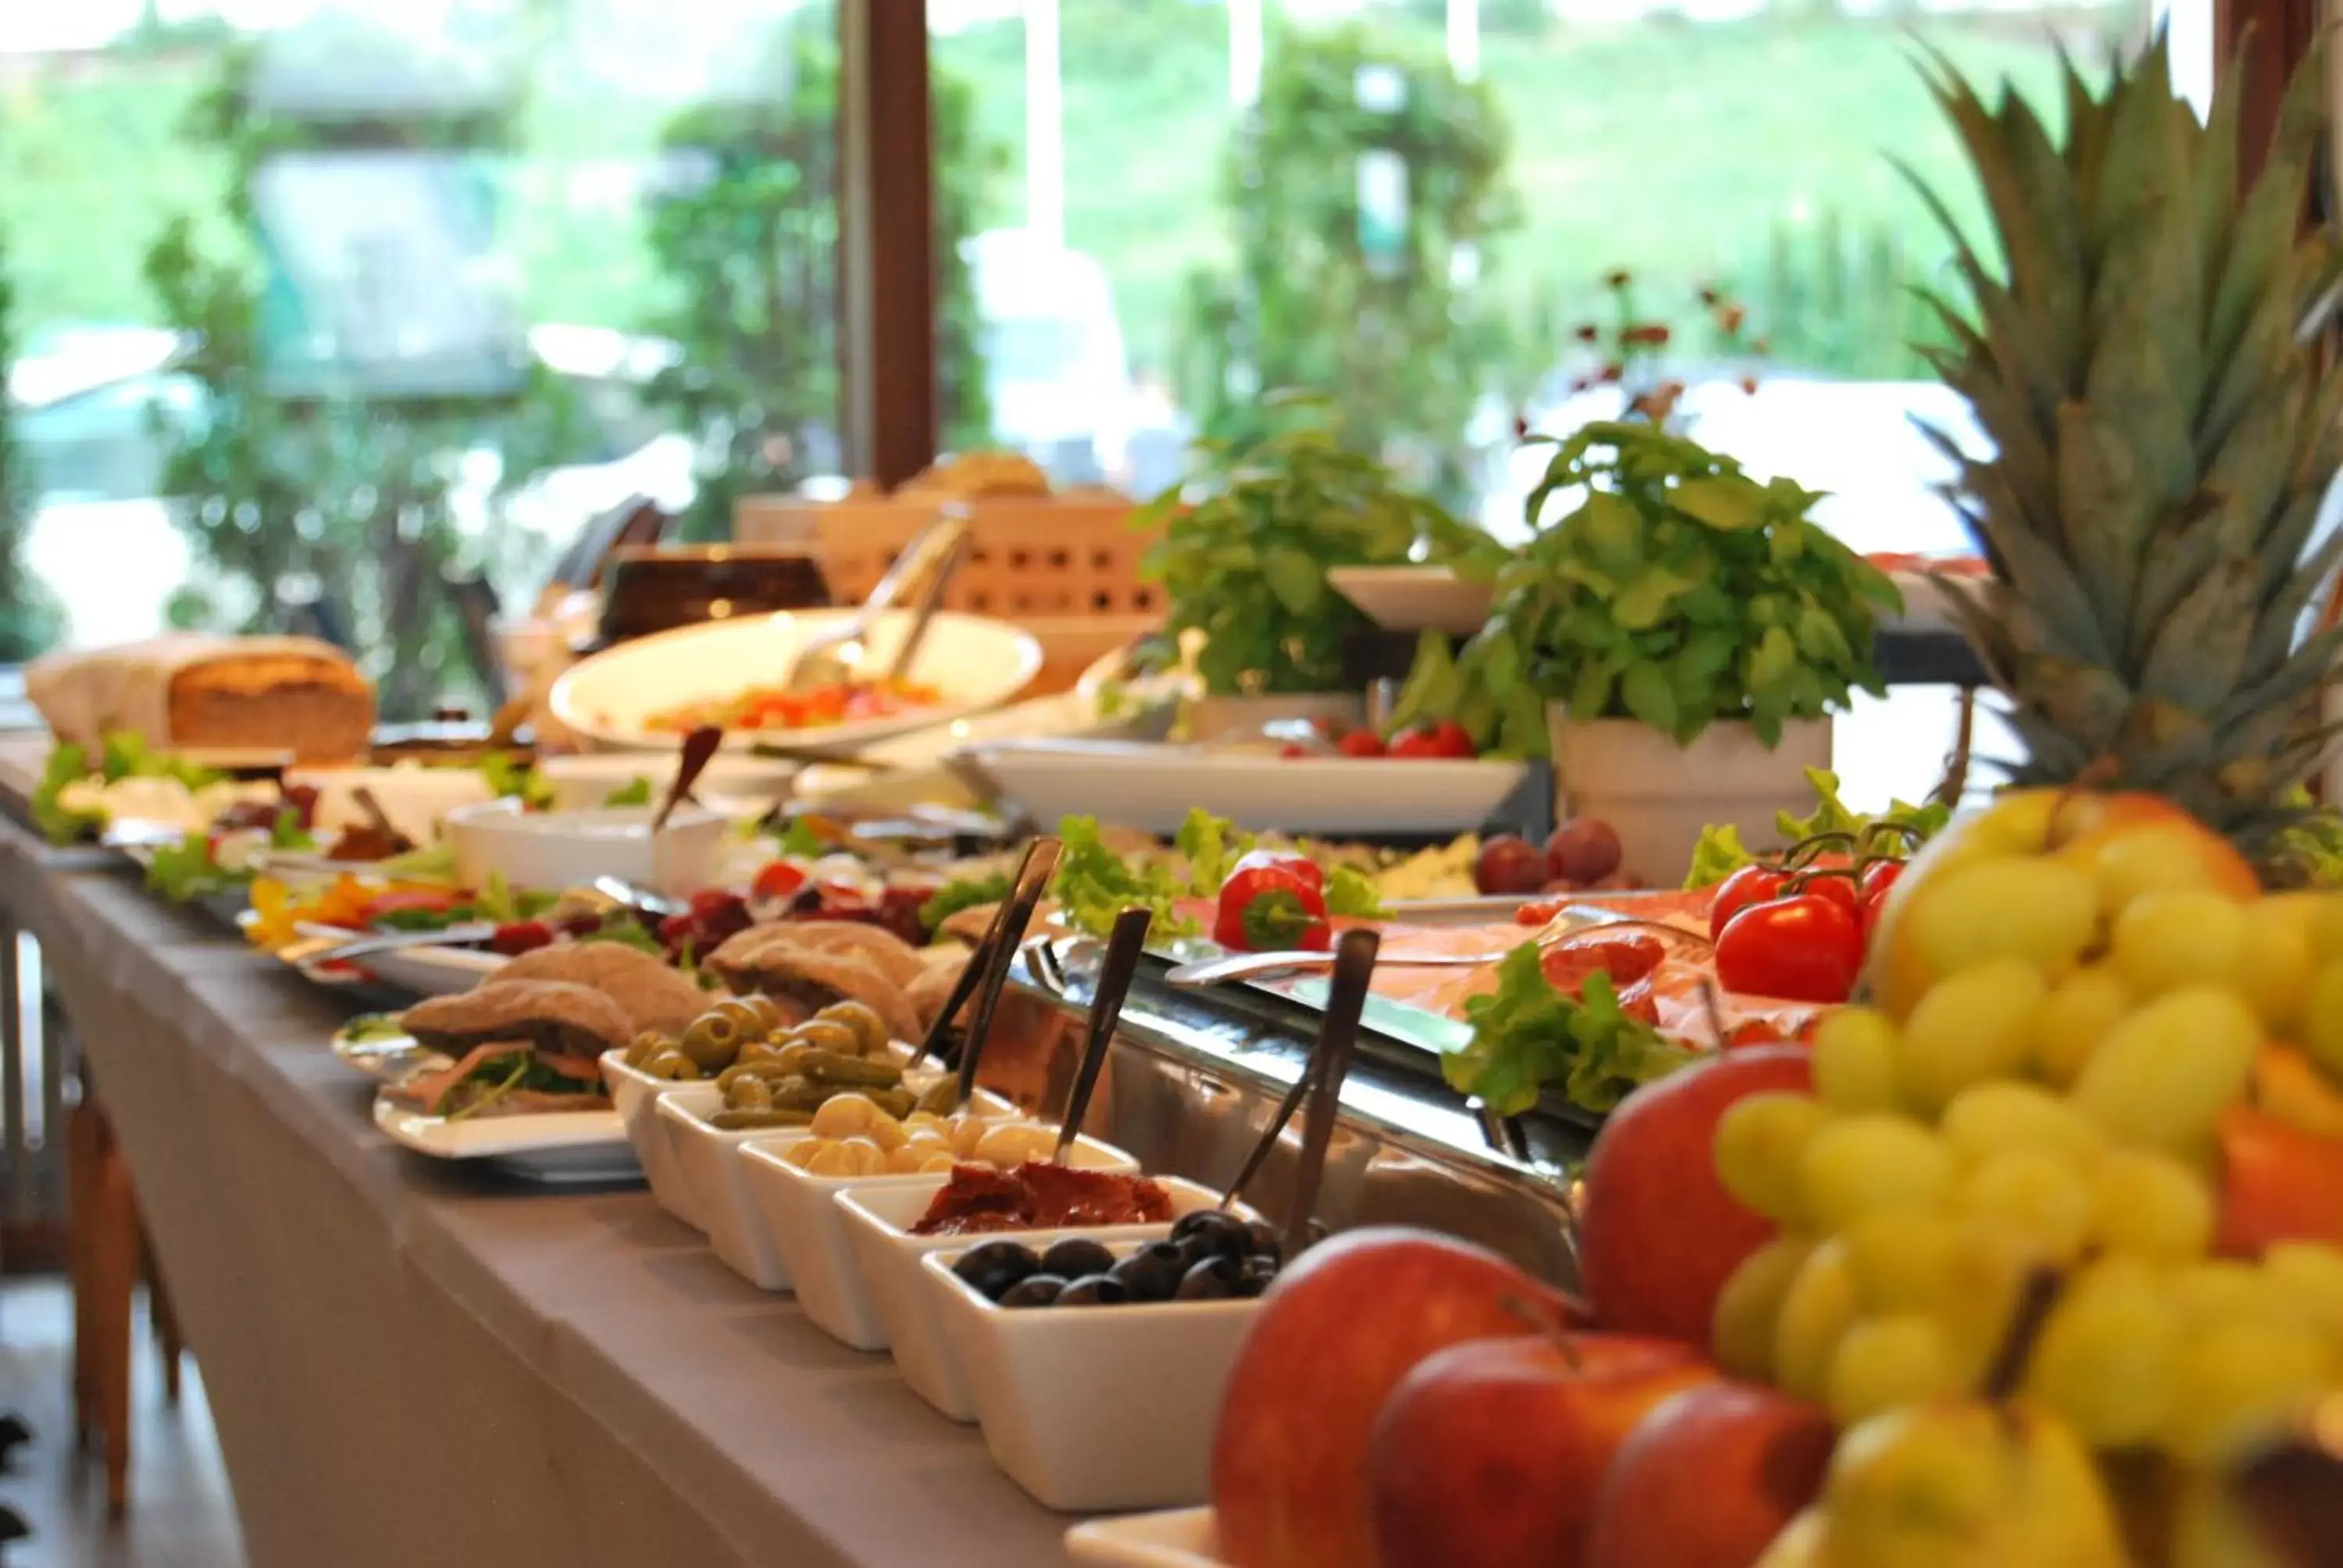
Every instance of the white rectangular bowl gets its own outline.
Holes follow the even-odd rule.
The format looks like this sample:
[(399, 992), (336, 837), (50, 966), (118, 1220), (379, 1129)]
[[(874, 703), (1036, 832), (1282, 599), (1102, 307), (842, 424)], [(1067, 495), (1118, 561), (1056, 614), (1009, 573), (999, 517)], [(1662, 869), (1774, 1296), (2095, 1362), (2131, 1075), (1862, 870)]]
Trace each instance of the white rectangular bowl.
[[(947, 1418), (962, 1422), (977, 1419), (973, 1397), (945, 1338), (940, 1305), (920, 1271), (920, 1261), (928, 1252), (964, 1251), (973, 1241), (1007, 1237), (1041, 1251), (1056, 1239), (1082, 1235), (1101, 1241), (1151, 1240), (1170, 1232), (1164, 1223), (985, 1233), (982, 1237), (915, 1235), (910, 1231), (948, 1178), (931, 1174), (882, 1186), (852, 1186), (835, 1197), (846, 1236), (898, 1370), (912, 1391)], [(1159, 1176), (1154, 1179), (1168, 1191), (1175, 1216), (1216, 1205), (1221, 1194), (1182, 1178)], [(1240, 1204), (1248, 1220), (1257, 1216)]]
[[(757, 1222), (772, 1241), (802, 1309), (813, 1322), (850, 1348), (862, 1351), (885, 1351), (889, 1341), (860, 1268), (847, 1241), (843, 1216), (835, 1201), (840, 1192), (915, 1184), (930, 1194), (944, 1178), (911, 1173), (897, 1176), (816, 1176), (786, 1161), (788, 1150), (811, 1134), (799, 1132), (771, 1135), (743, 1145), (739, 1152), (743, 1180)], [(1136, 1172), (1139, 1163), (1123, 1151), (1085, 1137), (1077, 1140), (1071, 1162), (1081, 1168)]]
[[(950, 1271), (961, 1250), (924, 1254), (920, 1261), (930, 1291), (939, 1296), (947, 1342), (968, 1380), (989, 1451), (1005, 1473), (1044, 1505), (1062, 1512), (1094, 1513), (1195, 1504), (1209, 1496), (1212, 1448), (1224, 1386), (1243, 1337), (1261, 1309), (1259, 1299), (1088, 1307), (1006, 1309), (989, 1301)], [(1107, 1243), (1119, 1257), (1143, 1244), (1134, 1239)]]
[(696, 1214), (680, 1165), (676, 1144), (681, 1134), (675, 1124), (656, 1117), (657, 1101), (695, 1081), (678, 1081), (653, 1077), (626, 1063), (621, 1050), (612, 1049), (599, 1059), (603, 1078), (654, 1197), (660, 1206), (675, 1219), (695, 1230), (704, 1230)]

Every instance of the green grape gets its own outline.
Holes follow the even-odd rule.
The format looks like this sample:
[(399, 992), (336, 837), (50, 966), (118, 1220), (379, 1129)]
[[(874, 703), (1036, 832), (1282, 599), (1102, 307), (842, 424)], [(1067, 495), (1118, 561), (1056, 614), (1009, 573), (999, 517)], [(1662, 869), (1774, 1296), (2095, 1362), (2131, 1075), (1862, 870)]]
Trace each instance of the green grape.
[(2182, 1317), (2153, 1269), (2127, 1261), (2089, 1269), (2061, 1298), (2046, 1321), (2027, 1368), (2027, 1392), (2068, 1421), (2086, 1440), (2101, 1448), (2147, 1443), (2160, 1431), (2172, 1407), (2183, 1331)]
[(1830, 1111), (1810, 1096), (1787, 1092), (1763, 1092), (1747, 1095), (1728, 1107), (1719, 1121), (1715, 1138), (1715, 1158), (1719, 1178), (1726, 1191), (1745, 1207), (1785, 1226), (1801, 1229), (1806, 1217), (1799, 1180), (1801, 1156), (1814, 1135), (1833, 1120)]
[(1932, 1115), (1970, 1084), (2019, 1075), (2030, 1056), (2033, 1019), (2047, 994), (2047, 983), (2039, 967), (2023, 958), (1996, 958), (1940, 980), (1916, 1005), (1903, 1028), (1896, 1078), (1907, 1102)]
[(2132, 1009), (2132, 999), (2118, 979), (2107, 970), (2092, 966), (2067, 974), (2050, 990), (2034, 1017), (2030, 1030), (2029, 1056), (2034, 1070), (2053, 1086), (2062, 1089), (2071, 1086), (2104, 1039)]
[(2261, 1322), (2227, 1322), (2189, 1332), (2179, 1352), (2173, 1398), (2161, 1429), (2163, 1445), (2177, 1457), (2197, 1465), (2217, 1463), (2233, 1457), (2244, 1445), (2269, 1435), (2309, 1409), (2328, 1383), (2328, 1358), (2318, 1337), (2305, 1326)]
[(2167, 1288), (2175, 1305), (2193, 1331), (2227, 1323), (2286, 1322), (2296, 1316), (2283, 1302), (2273, 1278), (2251, 1263), (2231, 1259), (2205, 1259), (2171, 1271)]
[(1784, 1301), (1815, 1245), (1805, 1238), (1782, 1235), (1745, 1258), (1720, 1292), (1713, 1319), (1714, 1354), (1719, 1366), (1731, 1375), (1755, 1382), (1769, 1382), (1773, 1377), (1774, 1347)]
[(2204, 1148), (2221, 1112), (2238, 1101), (2247, 1086), (2262, 1035), (2259, 1021), (2240, 999), (2227, 991), (2201, 986), (2171, 991), (2143, 1005), (2118, 1023), (2102, 1041), (2072, 1086), (2077, 1107), (2121, 1142), (2187, 1155)]
[(2094, 1237), (2105, 1251), (2176, 1265), (2201, 1257), (2209, 1249), (2215, 1223), (2214, 1200), (2207, 1183), (2192, 1168), (2171, 1157), (2145, 1151), (2109, 1151), (2093, 1173)]
[(1956, 1367), (1964, 1386), (1974, 1386), (2003, 1343), (2026, 1280), (2041, 1262), (2030, 1245), (1992, 1220), (1962, 1219), (1946, 1267), (1945, 1289), (1929, 1310), (1944, 1324), (1955, 1353)]
[(1886, 1314), (1930, 1309), (1945, 1296), (1960, 1240), (1960, 1227), (1948, 1214), (1932, 1208), (1887, 1210), (1860, 1218), (1840, 1237), (1860, 1303), (1867, 1312)]
[(1939, 1131), (1957, 1159), (1973, 1164), (2003, 1151), (2038, 1151), (2079, 1161), (2095, 1156), (2104, 1148), (2104, 1135), (2065, 1100), (2038, 1085), (2017, 1081), (1992, 1081), (1974, 1085), (1956, 1095), (1945, 1110)]
[(2306, 1052), (2330, 1075), (2343, 1074), (2343, 961), (2330, 961), (2319, 969), (2312, 979), (2305, 1006), (2305, 1023), (2301, 1041)]
[(1801, 1155), (1799, 1178), (1806, 1212), (1815, 1226), (1827, 1234), (1844, 1231), (1864, 1214), (1878, 1210), (1916, 1206), (1935, 1201), (1950, 1184), (1953, 1162), (1940, 1140), (1919, 1123), (1899, 1116), (1870, 1113), (1836, 1120), (1815, 1132)]
[(1894, 1023), (1883, 1012), (1868, 1007), (1852, 1006), (1835, 1010), (1823, 1019), (1816, 1028), (1812, 1045), (1812, 1070), (1816, 1096), (1829, 1108), (1842, 1114), (1896, 1111), (1899, 1107), (1896, 1069), (1901, 1048)]
[(2074, 1163), (2038, 1151), (2020, 1150), (1995, 1154), (1961, 1177), (1954, 1188), (1954, 1207), (1963, 1214), (1999, 1225), (2027, 1246), (2041, 1261), (2064, 1264), (2081, 1252), (2095, 1214), (2094, 1193), (2083, 1171)]
[(1835, 1241), (1820, 1243), (1805, 1259), (1781, 1302), (1771, 1362), (1775, 1383), (1798, 1397), (1819, 1402), (1826, 1396), (1829, 1368), (1840, 1339), (1857, 1316), (1856, 1304), (1843, 1248)]
[(2156, 890), (2142, 894), (2116, 914), (2110, 938), (2109, 965), (2135, 995), (2146, 998), (2195, 986), (2232, 988), (2241, 968), (2248, 933), (2244, 906), (2226, 895), (2205, 889)]
[(1953, 1352), (1941, 1324), (1920, 1313), (1903, 1313), (1857, 1321), (1842, 1334), (1830, 1361), (1826, 1382), (1826, 1404), (1842, 1430), (1888, 1410), (1921, 1403), (1956, 1391)]
[(2343, 1249), (2316, 1242), (2279, 1242), (2269, 1247), (2262, 1261), (2263, 1273), (2293, 1310), (2333, 1348), (2343, 1352)]

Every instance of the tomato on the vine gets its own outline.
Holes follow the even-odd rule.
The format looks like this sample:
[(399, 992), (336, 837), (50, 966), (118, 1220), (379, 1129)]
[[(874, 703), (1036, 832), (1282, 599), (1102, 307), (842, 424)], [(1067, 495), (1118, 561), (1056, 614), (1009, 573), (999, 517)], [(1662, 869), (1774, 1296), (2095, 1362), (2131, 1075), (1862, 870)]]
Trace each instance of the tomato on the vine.
[(1784, 894), (1797, 893), (1811, 894), (1824, 898), (1845, 910), (1851, 915), (1859, 914), (1861, 895), (1855, 878), (1848, 874), (1826, 872), (1792, 879), (1785, 887)]
[(1779, 897), (1788, 874), (1780, 868), (1760, 862), (1745, 866), (1732, 873), (1719, 885), (1709, 913), (1709, 935), (1713, 940), (1720, 937), (1727, 922), (1745, 908)]
[(1866, 947), (1888, 893), (1903, 872), (1907, 862), (1891, 859), (1876, 861), (1865, 869), (1860, 879), (1860, 898), (1857, 907), (1859, 932)]
[(1809, 890), (1744, 908), (1727, 922), (1716, 940), (1715, 960), (1719, 981), (1729, 991), (1816, 1002), (1844, 1002), (1850, 997), (1863, 964), (1864, 945), (1856, 917), (1845, 904)]

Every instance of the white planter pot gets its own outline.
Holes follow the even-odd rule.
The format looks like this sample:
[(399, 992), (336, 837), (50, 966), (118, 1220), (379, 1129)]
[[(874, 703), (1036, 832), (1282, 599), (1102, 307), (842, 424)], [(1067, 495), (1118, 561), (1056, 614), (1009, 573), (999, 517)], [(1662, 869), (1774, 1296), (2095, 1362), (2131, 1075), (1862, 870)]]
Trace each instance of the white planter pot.
[(1365, 700), (1363, 694), (1333, 692), (1242, 697), (1205, 697), (1195, 699), (1186, 710), (1186, 735), (1192, 741), (1209, 742), (1226, 738), (1257, 737), (1263, 724), (1282, 719), (1332, 720), (1337, 729), (1357, 728), (1365, 722)]
[(1802, 815), (1812, 809), (1813, 795), (1804, 770), (1830, 766), (1832, 729), (1828, 719), (1786, 723), (1779, 745), (1768, 750), (1745, 723), (1713, 723), (1686, 746), (1640, 722), (1622, 719), (1574, 722), (1558, 704), (1549, 708), (1550, 736), (1555, 764), (1558, 817), (1590, 816), (1608, 823), (1620, 835), (1624, 869), (1656, 887), (1676, 887), (1685, 874), (1693, 850), (1705, 826), (1734, 824), (1753, 849), (1777, 839), (1775, 813), (1785, 809)]

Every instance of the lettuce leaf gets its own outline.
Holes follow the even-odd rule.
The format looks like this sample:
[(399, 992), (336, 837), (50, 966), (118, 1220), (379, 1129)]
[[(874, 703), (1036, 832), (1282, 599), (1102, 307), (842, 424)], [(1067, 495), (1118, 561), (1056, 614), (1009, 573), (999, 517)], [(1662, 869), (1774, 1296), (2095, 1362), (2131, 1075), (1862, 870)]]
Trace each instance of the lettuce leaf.
[(967, 909), (977, 908), (1006, 900), (1013, 890), (1012, 879), (1007, 872), (997, 872), (983, 876), (961, 878), (948, 881), (923, 903), (918, 914), (923, 930), (931, 933), (938, 930), (945, 920)]
[(1375, 880), (1369, 875), (1353, 867), (1337, 865), (1328, 872), (1324, 892), (1325, 901), (1329, 914), (1364, 919), (1379, 918), (1386, 913), (1381, 903)]
[(213, 860), (208, 834), (191, 830), (176, 844), (161, 846), (154, 851), (146, 874), (146, 887), (169, 901), (185, 902), (241, 884), (247, 878), (222, 868)]
[(1162, 937), (1194, 934), (1198, 924), (1179, 911), (1180, 901), (1193, 896), (1190, 885), (1160, 858), (1124, 857), (1104, 844), (1096, 817), (1069, 816), (1060, 822), (1057, 833), (1063, 846), (1051, 890), (1064, 920), (1077, 929), (1093, 936), (1106, 936), (1121, 910), (1135, 905), (1150, 908), (1155, 917), (1154, 936)]
[[(1951, 808), (1938, 801), (1917, 804), (1893, 799), (1885, 810), (1872, 815), (1855, 811), (1840, 799), (1838, 776), (1827, 769), (1807, 769), (1805, 773), (1817, 798), (1817, 809), (1803, 819), (1785, 810), (1776, 813), (1777, 848), (1786, 848), (1820, 834), (1843, 833), (1858, 837), (1881, 825), (1910, 829), (1910, 833), (1878, 834), (1874, 847), (1907, 854), (1942, 829), (1951, 819)], [(1688, 890), (1711, 886), (1760, 858), (1744, 843), (1736, 825), (1724, 824), (1705, 829), (1693, 853), (1684, 887)]]
[(1497, 1113), (1510, 1116), (1533, 1109), (1546, 1088), (1558, 1088), (1572, 1102), (1591, 1112), (1607, 1113), (1634, 1089), (1690, 1063), (1695, 1053), (1624, 1011), (1606, 973), (1592, 973), (1576, 1000), (1555, 988), (1544, 973), (1538, 944), (1525, 941), (1501, 962), (1496, 990), (1467, 1000), (1464, 1015), (1473, 1032), (1468, 1045), (1443, 1060), (1443, 1075), (1453, 1088), (1483, 1100)]

